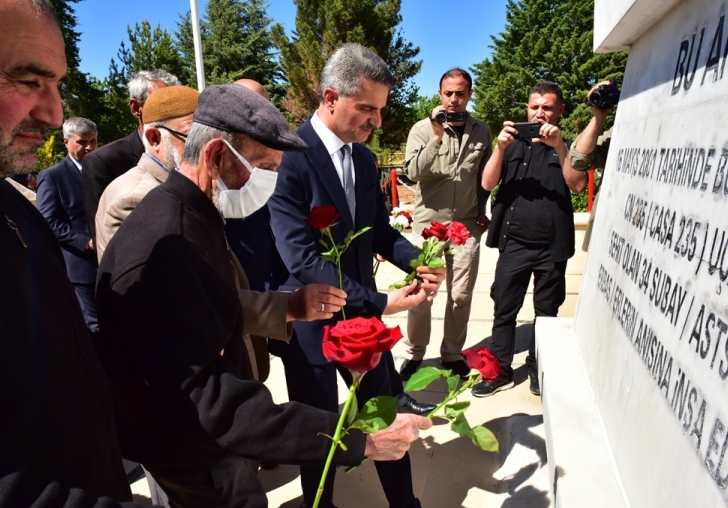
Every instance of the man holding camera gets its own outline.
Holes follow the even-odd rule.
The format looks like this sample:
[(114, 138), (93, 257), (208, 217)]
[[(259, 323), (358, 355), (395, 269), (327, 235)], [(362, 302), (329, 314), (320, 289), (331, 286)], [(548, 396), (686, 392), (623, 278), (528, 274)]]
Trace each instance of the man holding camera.
[[(418, 183), (414, 212), (413, 241), (421, 246), (423, 229), (430, 227), (433, 221), (449, 224), (454, 221), (464, 223), (471, 236), (454, 256), (446, 256), (447, 270), (447, 299), (444, 322), (444, 333), (440, 351), (443, 366), (464, 377), (470, 372), (460, 354), (465, 342), (479, 260), (479, 246), (481, 234), (487, 230), (490, 221), (484, 214), (489, 193), (480, 186), (483, 169), (491, 153), (492, 138), (487, 126), (471, 117), (465, 110), (473, 92), (471, 75), (464, 70), (457, 68), (448, 71), (441, 77), (439, 91), (442, 106), (435, 107), (430, 117), (420, 121), (413, 126), (408, 136), (404, 167), (408, 177)], [(411, 359), (406, 360), (401, 370), (401, 378), (406, 381), (420, 366), (430, 339), (432, 302), (426, 300), (408, 312), (407, 337), (406, 342)]]
[[(594, 168), (604, 168), (610, 144), (612, 133), (611, 128), (602, 135), (602, 130), (610, 109), (619, 101), (619, 92), (616, 86), (608, 81), (603, 81), (592, 88), (589, 92), (587, 102), (591, 107), (592, 117), (586, 128), (579, 135), (571, 146), (569, 156), (569, 162), (573, 169), (584, 172)], [(589, 244), (598, 202), (598, 191), (595, 197), (585, 233), (582, 250), (587, 251)]]
[[(491, 293), (494, 303), (494, 316), (491, 351), (500, 362), (502, 373), (493, 380), (485, 380), (473, 386), (472, 393), (478, 397), (485, 397), (514, 386), (512, 364), (515, 347), (516, 318), (523, 304), (532, 273), (534, 277), (534, 307), (536, 316), (556, 316), (559, 308), (565, 299), (565, 275), (567, 260), (574, 255), (574, 223), (570, 192), (581, 193), (587, 186), (586, 174), (572, 169), (568, 160), (569, 149), (557, 125), (565, 109), (561, 89), (553, 82), (540, 82), (531, 89), (527, 106), (528, 121), (541, 125), (517, 124), (507, 120), (497, 139), (496, 147), (483, 172), (482, 185), (487, 191), (500, 184), (493, 211), (493, 221), (486, 242), (486, 246), (498, 248), (500, 252)], [(540, 395), (535, 354), (535, 336), (531, 335), (527, 360), (531, 393)], [(539, 137), (527, 138), (519, 132), (531, 132)]]

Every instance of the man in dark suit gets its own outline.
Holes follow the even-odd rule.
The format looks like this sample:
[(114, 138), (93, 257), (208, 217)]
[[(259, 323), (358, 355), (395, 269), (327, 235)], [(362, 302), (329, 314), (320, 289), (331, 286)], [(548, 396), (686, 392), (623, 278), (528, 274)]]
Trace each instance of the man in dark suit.
[(132, 115), (137, 119), (138, 127), (125, 137), (105, 145), (83, 161), (83, 183), (86, 219), (91, 236), (95, 240), (95, 218), (100, 198), (107, 186), (115, 179), (136, 165), (144, 151), (142, 137), (144, 128), (143, 113), (143, 106), (150, 94), (156, 89), (167, 86), (181, 85), (177, 78), (168, 72), (157, 70), (141, 70), (128, 83), (130, 96), (129, 103)]
[[(297, 132), (310, 148), (306, 153), (285, 152), (274, 195), (268, 203), (278, 251), (290, 275), (281, 290), (292, 290), (313, 282), (339, 286), (339, 276), (334, 265), (323, 261), (320, 232), (307, 225), (306, 218), (313, 207), (335, 205), (342, 218), (330, 229), (336, 242), (341, 242), (348, 232), (370, 226), (371, 230), (358, 237), (341, 258), (343, 289), (347, 294), (346, 317), (377, 317), (413, 308), (427, 297), (433, 298), (445, 275), (444, 269), (417, 268), (423, 284), (413, 284), (385, 295), (370, 289), (373, 265), (372, 256), (376, 252), (406, 272), (411, 271), (409, 262), (420, 253), (391, 226), (371, 154), (362, 144), (381, 123), (381, 113), (394, 80), (384, 61), (369, 49), (357, 44), (346, 44), (331, 57), (324, 69), (321, 81), (322, 99), (319, 109)], [(284, 363), (290, 399), (337, 412), (336, 364), (327, 363), (322, 351), (322, 326), (338, 321), (338, 313), (333, 319), (294, 324), (294, 334), (288, 346), (275, 344)], [(374, 462), (391, 508), (420, 507), (413, 493), (409, 455), (401, 459), (390, 463)], [(395, 395), (390, 378), (391, 361), (384, 359), (363, 378), (358, 397), (360, 406), (375, 395)], [(322, 471), (320, 466), (301, 466), (301, 477), (305, 506), (312, 506)], [(328, 477), (320, 507), (332, 508), (333, 471)], [(349, 373), (341, 370), (345, 380)]]
[(81, 164), (85, 156), (97, 148), (97, 128), (94, 122), (80, 117), (71, 117), (63, 123), (63, 140), (68, 152), (64, 160), (39, 173), (36, 201), (38, 209), (50, 225), (61, 247), (69, 280), (72, 282), (88, 328), (94, 334), (98, 332), (98, 326), (94, 290), (97, 267), (96, 256), (86, 220), (81, 172)]

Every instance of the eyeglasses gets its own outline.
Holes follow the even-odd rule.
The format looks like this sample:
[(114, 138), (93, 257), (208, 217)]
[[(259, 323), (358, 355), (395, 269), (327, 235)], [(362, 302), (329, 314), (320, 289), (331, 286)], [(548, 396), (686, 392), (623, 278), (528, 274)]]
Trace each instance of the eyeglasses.
[(177, 135), (183, 138), (184, 139), (186, 139), (188, 135), (179, 131), (170, 128), (163, 125), (158, 125), (157, 128), (160, 128), (168, 131), (173, 134)]

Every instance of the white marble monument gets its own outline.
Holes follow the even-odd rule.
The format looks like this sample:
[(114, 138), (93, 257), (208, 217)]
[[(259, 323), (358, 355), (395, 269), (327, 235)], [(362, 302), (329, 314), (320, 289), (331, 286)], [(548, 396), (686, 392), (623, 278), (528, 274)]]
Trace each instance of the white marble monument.
[(663, 507), (728, 507), (728, 168), (728, 0), (596, 0), (594, 50), (604, 52), (629, 49), (627, 67), (574, 324), (551, 318), (537, 320), (536, 329), (549, 457), (556, 506)]

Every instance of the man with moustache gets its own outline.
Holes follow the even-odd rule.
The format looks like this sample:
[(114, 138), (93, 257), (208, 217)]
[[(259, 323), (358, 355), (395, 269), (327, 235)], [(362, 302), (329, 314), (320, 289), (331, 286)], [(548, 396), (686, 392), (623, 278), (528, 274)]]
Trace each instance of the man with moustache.
[(186, 86), (168, 86), (160, 89), (149, 97), (144, 107), (144, 140), (145, 152), (134, 167), (114, 180), (104, 191), (101, 197), (95, 219), (97, 251), (99, 262), (108, 243), (124, 221), (151, 189), (166, 181), (169, 172), (179, 167), (187, 134), (192, 123), (193, 114), (197, 106), (199, 92)]
[[(368, 227), (373, 228), (356, 238), (341, 258), (342, 284), (347, 294), (346, 317), (378, 317), (413, 308), (427, 297), (426, 290), (432, 290), (432, 299), (445, 276), (444, 270), (419, 267), (417, 271), (424, 282), (421, 286), (415, 281), (407, 287), (383, 295), (370, 288), (375, 251), (408, 273), (411, 261), (420, 253), (391, 226), (371, 153), (362, 143), (381, 125), (381, 114), (394, 80), (384, 61), (372, 51), (358, 44), (348, 43), (337, 50), (326, 64), (321, 77), (321, 103), (317, 111), (297, 132), (310, 148), (306, 153), (285, 153), (279, 172), (279, 179), (269, 207), (277, 249), (287, 270), (287, 280), (279, 289), (295, 290), (305, 284), (314, 282), (339, 285), (339, 275), (334, 264), (324, 261), (320, 232), (307, 224), (306, 219), (313, 207), (334, 205), (341, 217), (330, 229), (335, 241), (340, 244), (349, 232)], [(326, 361), (322, 353), (323, 326), (335, 324), (340, 318), (338, 313), (334, 318), (294, 324), (294, 334), (289, 345), (276, 344), (275, 353), (282, 357), (285, 369), (289, 398), (322, 409), (337, 411), (337, 365)], [(374, 462), (390, 507), (407, 508), (421, 506), (413, 493), (409, 455), (396, 462)], [(364, 376), (358, 392), (359, 406), (376, 395), (395, 395), (391, 378), (391, 352), (386, 352), (377, 366)], [(307, 465), (300, 468), (305, 507), (312, 506), (323, 467)], [(320, 507), (332, 508), (334, 470), (327, 477)], [(351, 378), (346, 369), (341, 369), (344, 379)]]
[(0, 288), (0, 489), (0, 506), (10, 508), (29, 506), (63, 506), (68, 508), (115, 507), (132, 499), (121, 461), (111, 401), (111, 391), (95, 352), (72, 286), (69, 282), (58, 242), (43, 216), (5, 180), (10, 174), (31, 172), (36, 164), (36, 152), (48, 127), (59, 128), (64, 117), (58, 87), (67, 72), (63, 37), (53, 9), (47, 0), (0, 0)]
[(72, 283), (88, 328), (93, 333), (98, 333), (98, 327), (94, 291), (97, 265), (94, 243), (91, 238), (85, 216), (81, 169), (81, 164), (85, 156), (97, 148), (97, 128), (94, 122), (80, 117), (72, 117), (63, 123), (63, 141), (69, 153), (64, 160), (40, 172), (37, 181), (36, 205), (51, 227), (61, 247), (69, 279)]
[[(460, 222), (468, 229), (470, 236), (456, 254), (445, 256), (447, 272), (447, 298), (445, 310), (443, 338), (440, 349), (442, 366), (464, 378), (471, 371), (460, 356), (467, 336), (467, 328), (479, 263), (481, 234), (488, 228), (489, 220), (485, 213), (489, 193), (480, 186), (483, 169), (491, 153), (491, 133), (485, 124), (472, 118), (465, 110), (472, 95), (472, 79), (467, 71), (455, 67), (442, 75), (438, 92), (442, 104), (434, 108), (430, 116), (414, 125), (409, 133), (406, 149), (404, 168), (409, 178), (418, 183), (414, 210), (413, 243), (422, 246), (422, 231), (436, 221), (447, 225), (454, 221)], [(408, 312), (406, 342), (411, 358), (405, 361), (400, 372), (403, 380), (408, 380), (421, 364), (431, 335), (431, 301), (425, 301)], [(437, 114), (463, 114), (462, 121), (449, 120), (442, 122), (437, 121)]]
[[(541, 123), (539, 138), (520, 139), (512, 121), (505, 121), (497, 139), (497, 144), (483, 172), (482, 187), (489, 191), (500, 183), (486, 244), (500, 251), (491, 293), (495, 305), (491, 351), (498, 359), (503, 372), (497, 378), (480, 382), (471, 389), (474, 396), (485, 397), (514, 386), (511, 364), (514, 356), (516, 317), (523, 303), (532, 273), (534, 277), (534, 307), (536, 316), (555, 316), (566, 295), (565, 278), (567, 260), (574, 255), (575, 234), (570, 192), (583, 193), (587, 183), (586, 174), (572, 169), (568, 159), (570, 142), (564, 141), (558, 123), (565, 109), (561, 89), (554, 82), (539, 82), (530, 91), (527, 107), (528, 121)], [(535, 354), (535, 337), (532, 333), (526, 364), (530, 381), (530, 391), (535, 395), (540, 395)]]
[(173, 86), (181, 84), (177, 78), (168, 72), (160, 70), (141, 70), (132, 77), (128, 84), (130, 97), (129, 101), (130, 111), (137, 121), (138, 126), (130, 134), (123, 138), (104, 145), (84, 161), (83, 168), (83, 182), (86, 217), (91, 237), (96, 240), (95, 219), (100, 197), (108, 185), (115, 179), (136, 165), (145, 150), (143, 142), (144, 123), (143, 112), (146, 101), (154, 91), (167, 86)]
[[(228, 349), (243, 337), (244, 315), (237, 296), (240, 282), (223, 230), (223, 217), (234, 217), (251, 211), (261, 203), (248, 197), (267, 195), (284, 150), (306, 150), (306, 144), (291, 130), (286, 121), (271, 103), (244, 87), (232, 84), (212, 86), (201, 93), (178, 172), (171, 172), (165, 182), (148, 193), (112, 239), (101, 262), (97, 290), (102, 340), (97, 343), (107, 372), (115, 389), (115, 407), (122, 451), (126, 457), (143, 463), (167, 494), (171, 504), (182, 506), (268, 506), (263, 491), (239, 461), (240, 457), (284, 463), (324, 463), (331, 443), (324, 435), (333, 433), (338, 415), (293, 402), (275, 406), (265, 385), (252, 380), (251, 355), (245, 347), (230, 359)], [(401, 458), (420, 428), (429, 428), (431, 421), (412, 415), (400, 415), (392, 426), (372, 436), (354, 432), (345, 437), (347, 448), (336, 450), (334, 464), (357, 465), (366, 454), (376, 460)], [(304, 300), (309, 308), (298, 311), (319, 319), (329, 318), (344, 305), (343, 292), (321, 285), (315, 300)]]

